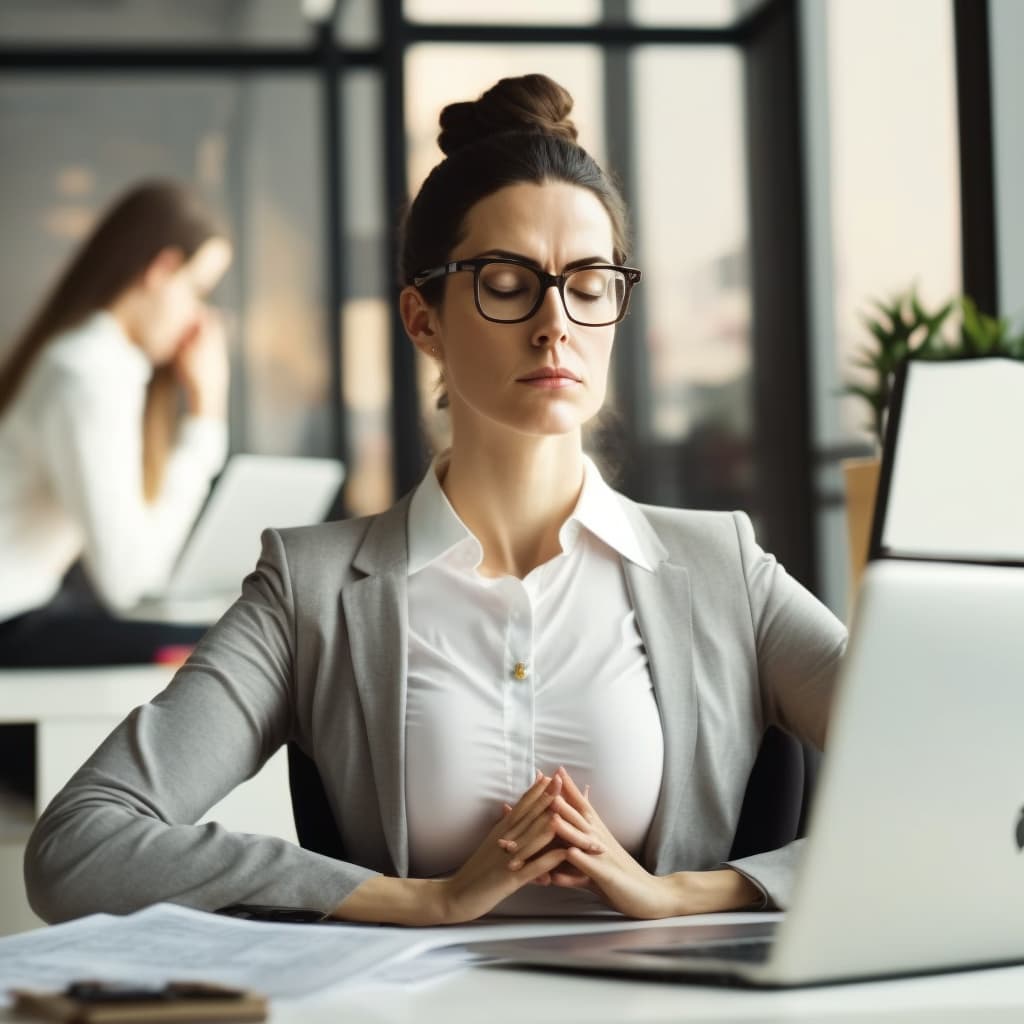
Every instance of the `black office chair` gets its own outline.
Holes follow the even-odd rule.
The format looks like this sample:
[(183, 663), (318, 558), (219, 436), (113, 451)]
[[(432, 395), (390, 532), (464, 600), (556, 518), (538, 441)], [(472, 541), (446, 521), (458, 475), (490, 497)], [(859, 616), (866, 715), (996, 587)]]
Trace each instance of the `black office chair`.
[(805, 834), (807, 815), (820, 761), (820, 753), (773, 726), (766, 731), (750, 775), (729, 859), (737, 859), (778, 848)]
[[(817, 771), (820, 754), (772, 726), (766, 733), (748, 783), (730, 858), (735, 859), (778, 848), (804, 834), (807, 810)], [(337, 859), (345, 859), (343, 844), (328, 803), (321, 778), (314, 762), (292, 742), (288, 747), (289, 785), (297, 837), (303, 848)]]
[(311, 851), (340, 860), (346, 859), (341, 839), (316, 764), (294, 743), (289, 743), (287, 747), (289, 787), (297, 836), (300, 846)]

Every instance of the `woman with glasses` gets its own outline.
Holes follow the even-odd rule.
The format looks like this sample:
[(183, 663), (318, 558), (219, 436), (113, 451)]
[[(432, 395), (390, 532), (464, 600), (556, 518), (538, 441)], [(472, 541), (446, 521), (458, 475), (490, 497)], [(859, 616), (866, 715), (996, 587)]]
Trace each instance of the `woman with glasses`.
[[(301, 905), (351, 920), (425, 925), (465, 921), (493, 913), (615, 913), (647, 918), (787, 903), (797, 847), (726, 863), (761, 734), (773, 722), (821, 746), (844, 630), (837, 620), (757, 546), (745, 515), (641, 507), (609, 488), (583, 450), (582, 430), (603, 405), (615, 329), (642, 274), (628, 265), (624, 204), (609, 178), (576, 142), (568, 93), (543, 75), (501, 81), (475, 102), (452, 104), (441, 114), (441, 160), (408, 210), (403, 238), (401, 312), (408, 337), (438, 367), (453, 438), (413, 492), (380, 516), (297, 531), (267, 532), (261, 561), (232, 607), (165, 692), (126, 721), (56, 800), (37, 828), (27, 854), (29, 894), (38, 912), (52, 920), (98, 910), (125, 911), (162, 898), (209, 908), (240, 902)], [(322, 780), (338, 840), (331, 859), (268, 837), (241, 836), (192, 822), (289, 740), (311, 757)]]

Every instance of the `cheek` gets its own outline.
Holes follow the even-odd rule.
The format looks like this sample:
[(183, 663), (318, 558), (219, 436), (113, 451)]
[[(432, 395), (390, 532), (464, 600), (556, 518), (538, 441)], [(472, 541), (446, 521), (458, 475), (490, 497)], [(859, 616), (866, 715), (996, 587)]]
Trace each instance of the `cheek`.
[(610, 334), (606, 336), (599, 336), (584, 340), (583, 350), (585, 364), (587, 368), (592, 391), (603, 400), (606, 392), (611, 363), (614, 335)]
[(458, 386), (470, 388), (502, 378), (503, 355), (509, 347), (507, 340), (493, 336), (489, 328), (493, 327), (477, 317), (454, 316), (446, 319), (441, 340), (445, 354), (445, 372), (450, 382)]

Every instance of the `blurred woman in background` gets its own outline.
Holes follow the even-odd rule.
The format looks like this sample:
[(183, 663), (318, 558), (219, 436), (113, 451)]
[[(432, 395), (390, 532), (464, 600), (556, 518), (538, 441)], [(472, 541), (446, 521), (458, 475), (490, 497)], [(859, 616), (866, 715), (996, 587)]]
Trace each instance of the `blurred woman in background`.
[(73, 664), (149, 660), (152, 630), (96, 613), (84, 625), (61, 595), (62, 579), (79, 556), (91, 586), (106, 609), (125, 610), (165, 581), (226, 454), (227, 354), (223, 329), (205, 301), (230, 264), (231, 249), (222, 232), (186, 189), (174, 183), (154, 182), (135, 187), (112, 205), (77, 253), (0, 368), (0, 616), (0, 665)]

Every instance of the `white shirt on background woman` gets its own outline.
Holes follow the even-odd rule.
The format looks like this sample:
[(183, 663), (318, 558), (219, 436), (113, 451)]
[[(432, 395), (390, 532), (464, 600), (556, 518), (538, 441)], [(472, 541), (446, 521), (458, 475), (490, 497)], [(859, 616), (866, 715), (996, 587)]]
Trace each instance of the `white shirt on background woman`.
[(54, 338), (40, 353), (0, 423), (0, 622), (47, 604), (57, 592), (68, 568), (82, 555), (99, 598), (113, 609), (126, 609), (165, 582), (227, 452), (227, 426), (221, 419), (188, 416), (182, 421), (157, 500), (147, 504), (143, 496), (142, 426), (147, 387), (154, 368), (142, 350), (131, 341), (113, 315), (99, 310), (78, 326)]

